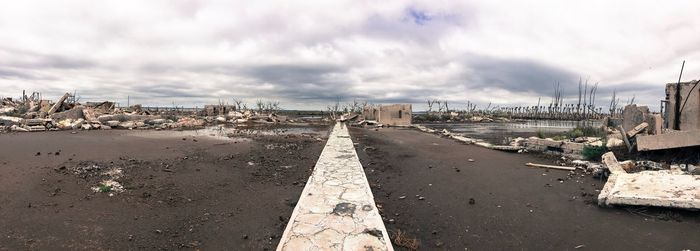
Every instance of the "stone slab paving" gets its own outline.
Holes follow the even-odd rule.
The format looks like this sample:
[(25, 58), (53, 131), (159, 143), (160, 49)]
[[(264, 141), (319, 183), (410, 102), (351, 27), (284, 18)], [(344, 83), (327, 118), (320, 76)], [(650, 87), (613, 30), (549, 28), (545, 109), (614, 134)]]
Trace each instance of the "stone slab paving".
[(336, 123), (315, 167), (300, 197), (278, 246), (276, 250), (393, 250), (388, 234), (375, 204), (371, 190), (347, 129), (343, 123)]

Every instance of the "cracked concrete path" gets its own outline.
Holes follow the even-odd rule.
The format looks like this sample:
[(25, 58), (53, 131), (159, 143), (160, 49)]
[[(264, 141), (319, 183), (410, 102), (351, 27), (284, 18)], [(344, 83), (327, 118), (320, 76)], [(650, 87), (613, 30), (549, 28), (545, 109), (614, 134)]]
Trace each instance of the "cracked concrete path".
[(337, 123), (334, 127), (328, 140), (291, 216), (288, 224), (277, 248), (278, 251), (286, 250), (393, 250), (388, 234), (377, 209), (366, 177), (346, 127), (343, 123)]

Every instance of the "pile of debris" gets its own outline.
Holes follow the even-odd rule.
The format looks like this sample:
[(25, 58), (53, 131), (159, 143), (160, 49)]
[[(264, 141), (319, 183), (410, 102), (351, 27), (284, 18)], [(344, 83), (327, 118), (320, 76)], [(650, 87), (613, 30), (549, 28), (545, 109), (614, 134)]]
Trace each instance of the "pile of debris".
[(700, 166), (687, 164), (679, 165), (671, 165), (666, 168), (660, 164), (648, 161), (637, 162), (627, 161), (619, 162), (611, 151), (603, 155), (603, 162), (610, 174), (606, 183), (598, 198), (599, 205), (604, 206), (621, 205), (654, 206), (670, 207), (690, 209), (700, 209), (700, 180), (696, 175), (700, 175)]
[(56, 102), (42, 99), (40, 94), (36, 92), (29, 96), (25, 94), (18, 100), (4, 98), (0, 104), (0, 131), (34, 132), (39, 131), (73, 130), (146, 129), (200, 128), (212, 124), (224, 124), (259, 123), (269, 124), (289, 121), (286, 116), (282, 116), (272, 112), (258, 112), (250, 110), (239, 111), (235, 109), (218, 109), (215, 113), (211, 113), (209, 105), (198, 113), (176, 112), (154, 112), (139, 105), (135, 105), (123, 108), (118, 107), (116, 103), (108, 101), (78, 103), (73, 94), (65, 93)]

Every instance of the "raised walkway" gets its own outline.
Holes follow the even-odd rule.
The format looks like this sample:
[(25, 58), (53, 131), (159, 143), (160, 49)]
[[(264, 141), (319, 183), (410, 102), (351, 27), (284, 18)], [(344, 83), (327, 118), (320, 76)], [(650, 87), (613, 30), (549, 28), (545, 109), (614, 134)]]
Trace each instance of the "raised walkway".
[(393, 250), (388, 234), (377, 209), (369, 185), (347, 129), (343, 123), (337, 123), (334, 127), (314, 169), (303, 191), (277, 248), (278, 251), (286, 250)]

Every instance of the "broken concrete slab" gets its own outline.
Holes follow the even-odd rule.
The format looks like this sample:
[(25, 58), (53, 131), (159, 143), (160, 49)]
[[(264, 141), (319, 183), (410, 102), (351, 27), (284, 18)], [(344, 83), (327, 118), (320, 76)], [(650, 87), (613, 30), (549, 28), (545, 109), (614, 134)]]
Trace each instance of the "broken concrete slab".
[(700, 146), (700, 129), (695, 131), (676, 131), (658, 135), (653, 135), (637, 136), (637, 145), (638, 151), (646, 151), (678, 148), (696, 146)]
[(43, 125), (47, 125), (45, 124), (49, 123), (53, 121), (49, 119), (24, 119), (23, 121), (22, 119), (22, 124), (29, 126)]
[(626, 132), (623, 126), (618, 126), (618, 128), (617, 129), (621, 136), (621, 137), (625, 144), (629, 152), (631, 153), (633, 149)]
[(626, 172), (620, 164), (616, 158), (613, 152), (608, 152), (602, 155), (603, 164), (604, 163), (607, 167), (611, 173), (615, 174), (626, 173)]
[(41, 125), (35, 125), (33, 126), (26, 126), (25, 128), (31, 132), (41, 131), (45, 131), (48, 129), (45, 126)]
[(692, 175), (674, 174), (662, 171), (644, 171), (637, 173), (612, 173), (598, 197), (598, 204), (602, 206), (621, 205), (652, 206), (692, 209), (700, 209), (700, 177)]
[(29, 130), (25, 128), (15, 125), (12, 125), (10, 128), (11, 131), (24, 132), (29, 132)]
[(13, 107), (0, 107), (0, 114), (9, 113), (15, 112), (17, 110)]
[(50, 115), (56, 112), (60, 109), (67, 98), (71, 96), (71, 94), (70, 93), (66, 93), (49, 109), (48, 114)]
[(91, 122), (93, 121), (97, 121), (97, 115), (94, 109), (92, 108), (84, 108), (83, 111), (84, 117), (87, 121)]
[(6, 125), (15, 124), (20, 124), (23, 119), (18, 117), (4, 116), (0, 116), (0, 124)]
[(85, 117), (83, 112), (83, 108), (79, 107), (77, 107), (66, 111), (50, 114), (50, 118), (58, 121), (68, 119), (76, 120), (79, 119), (84, 119)]
[(632, 129), (626, 132), (627, 137), (629, 138), (633, 137), (641, 132), (649, 126), (650, 125), (646, 122), (644, 122), (636, 126)]

